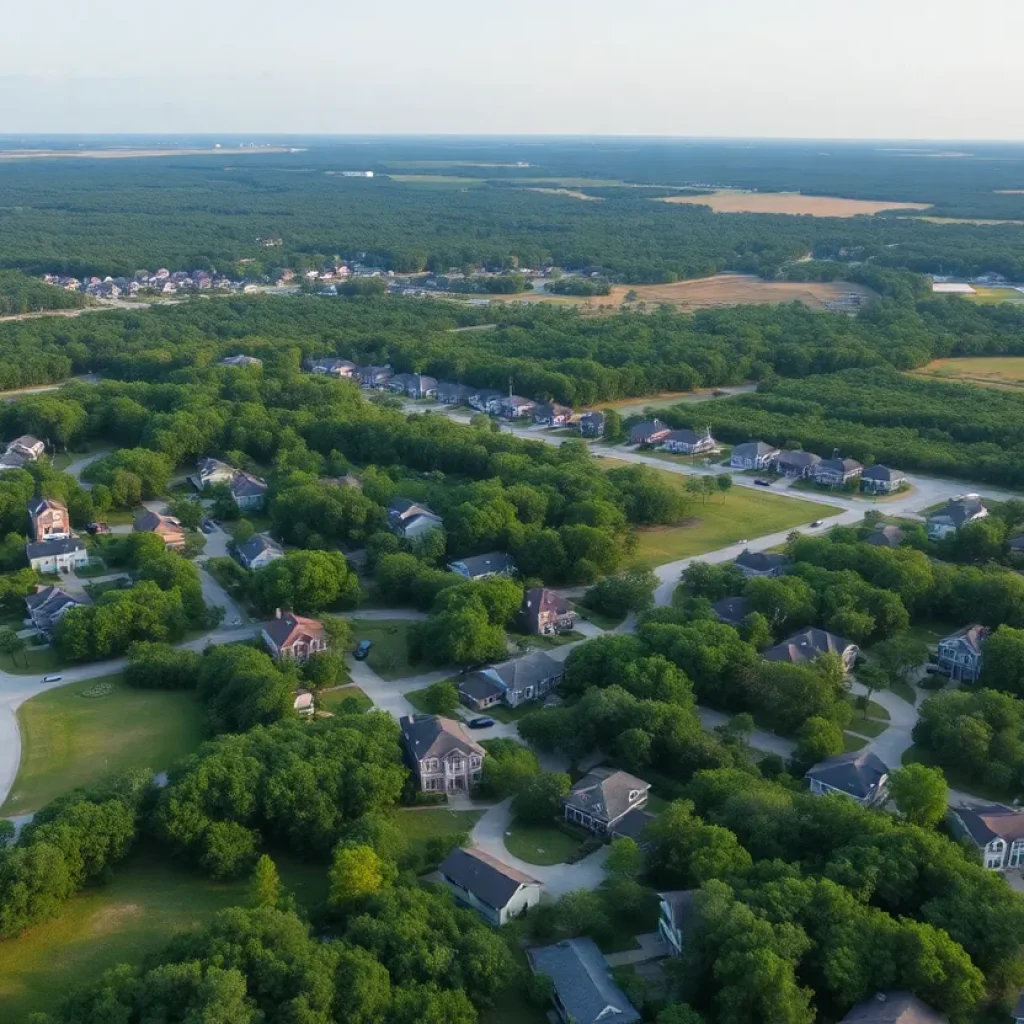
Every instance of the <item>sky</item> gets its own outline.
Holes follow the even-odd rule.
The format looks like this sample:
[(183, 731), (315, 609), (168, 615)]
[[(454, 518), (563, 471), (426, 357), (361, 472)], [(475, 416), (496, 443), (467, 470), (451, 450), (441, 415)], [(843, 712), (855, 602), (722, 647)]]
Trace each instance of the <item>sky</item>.
[(22, 5), (9, 0), (0, 12), (0, 133), (582, 134), (807, 138), (1024, 139), (1020, 102), (1024, 89), (1024, 2), (991, 0), (975, 13), (960, 0), (702, 0), (529, 0), (500, 4), (483, 0), (300, 0), (213, 0), (133, 5), (122, 0), (58, 0)]

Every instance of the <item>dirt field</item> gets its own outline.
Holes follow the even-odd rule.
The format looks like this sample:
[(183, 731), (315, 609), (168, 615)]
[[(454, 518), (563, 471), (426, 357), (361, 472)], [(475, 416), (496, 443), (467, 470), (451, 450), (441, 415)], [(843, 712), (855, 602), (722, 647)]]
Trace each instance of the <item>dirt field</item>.
[(223, 147), (202, 149), (181, 149), (173, 148), (159, 149), (64, 150), (0, 150), (0, 161), (6, 161), (32, 159), (107, 159), (210, 155), (278, 154), (292, 152), (288, 147), (261, 147), (257, 148), (241, 147)]
[(957, 381), (1005, 390), (1024, 390), (1024, 357), (976, 357), (972, 358), (948, 359), (936, 360), (912, 372), (912, 375), (953, 382)]
[(757, 193), (726, 190), (704, 195), (666, 197), (659, 200), (666, 203), (710, 206), (717, 213), (749, 213), (809, 215), (813, 216), (846, 218), (861, 215), (872, 215), (885, 210), (902, 209), (928, 209), (930, 204), (856, 200), (834, 197), (809, 196), (798, 193)]
[(981, 305), (996, 305), (1006, 302), (1017, 304), (1024, 303), (1024, 293), (1013, 289), (975, 286), (975, 293), (962, 296), (967, 300)]
[(911, 218), (901, 218), (911, 220), (921, 220), (937, 224), (955, 224), (990, 225), (1000, 225), (1009, 224), (1024, 225), (1024, 220), (1000, 219), (953, 218), (929, 216), (923, 216)]
[(545, 194), (556, 195), (560, 195), (586, 201), (602, 201), (602, 197), (592, 196), (583, 192), (567, 188), (553, 188), (533, 187), (526, 190)]

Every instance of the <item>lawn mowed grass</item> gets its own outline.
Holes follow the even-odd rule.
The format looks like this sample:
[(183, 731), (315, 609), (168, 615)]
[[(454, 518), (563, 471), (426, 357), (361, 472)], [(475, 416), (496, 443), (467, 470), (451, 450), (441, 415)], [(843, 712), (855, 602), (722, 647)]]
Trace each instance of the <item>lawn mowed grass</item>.
[(428, 844), (434, 837), (461, 835), (470, 833), (478, 820), (482, 817), (484, 811), (453, 811), (444, 806), (422, 809), (412, 808), (402, 808), (395, 813), (396, 821), (409, 842), (409, 852), (422, 862), (426, 857)]
[(582, 841), (551, 825), (535, 826), (513, 821), (504, 837), (505, 848), (514, 856), (528, 863), (543, 866), (548, 866), (566, 862), (567, 858), (580, 848)]
[(369, 711), (373, 706), (372, 701), (361, 688), (355, 685), (347, 685), (318, 693), (315, 698), (317, 707), (326, 710), (338, 713), (342, 708), (343, 703), (351, 698), (357, 702), (359, 711)]
[(373, 645), (366, 660), (369, 667), (384, 680), (400, 679), (416, 673), (419, 669), (409, 662), (408, 630), (415, 623), (405, 620), (362, 620), (354, 617), (351, 622), (353, 640), (356, 644), (363, 640), (370, 640)]
[[(138, 965), (148, 955), (162, 948), (176, 933), (208, 923), (216, 911), (246, 902), (248, 879), (222, 884), (167, 864), (159, 851), (139, 851), (116, 868), (109, 884), (86, 891), (62, 908), (59, 917), (33, 928), (16, 940), (0, 943), (0, 1018), (13, 1024), (23, 1021), (34, 1011), (51, 1011), (71, 990), (94, 981), (103, 971), (120, 963)], [(297, 902), (313, 910), (327, 897), (327, 865), (302, 863), (275, 857), (285, 887), (295, 893)]]
[[(80, 682), (46, 692), (24, 703), (18, 712), (22, 745), (21, 762), (13, 788), (2, 810), (6, 816), (34, 811), (61, 794), (130, 768), (144, 768), (158, 773), (198, 747), (205, 736), (205, 716), (194, 693), (187, 691), (159, 691), (128, 688), (119, 674)], [(87, 697), (83, 693), (110, 683), (112, 690), (103, 696)]]
[(65, 664), (52, 646), (28, 647), (15, 655), (0, 655), (0, 663), (5, 671), (18, 675), (43, 675), (55, 672)]

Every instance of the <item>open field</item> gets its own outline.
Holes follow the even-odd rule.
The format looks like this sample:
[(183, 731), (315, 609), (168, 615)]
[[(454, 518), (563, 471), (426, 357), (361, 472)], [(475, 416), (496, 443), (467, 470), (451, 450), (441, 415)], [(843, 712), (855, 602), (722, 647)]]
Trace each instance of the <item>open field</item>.
[(885, 210), (904, 209), (926, 210), (932, 204), (858, 200), (835, 197), (806, 195), (796, 192), (774, 193), (760, 193), (729, 190), (723, 190), (709, 194), (693, 196), (672, 196), (658, 200), (662, 202), (709, 206), (715, 213), (752, 213), (804, 215), (845, 218), (861, 215), (873, 215)]
[(281, 154), (294, 151), (287, 147), (268, 147), (251, 147), (169, 148), (138, 148), (77, 150), (64, 150), (26, 149), (8, 150), (0, 149), (0, 161), (38, 159), (113, 159), (208, 155), (229, 156), (256, 154)]
[(1024, 389), (1024, 357), (970, 357), (935, 360), (911, 372), (912, 376), (924, 377), (951, 382), (962, 382), (980, 386), (1009, 390)]
[(1024, 303), (1024, 292), (1009, 288), (975, 286), (975, 293), (962, 296), (968, 301), (984, 305), (998, 305), (1002, 303), (1010, 303), (1017, 304)]
[[(22, 755), (18, 774), (3, 811), (7, 816), (36, 810), (50, 800), (77, 787), (89, 785), (106, 776), (132, 768), (145, 768), (157, 773), (198, 747), (204, 737), (205, 717), (194, 693), (187, 691), (159, 691), (127, 688), (120, 675), (112, 675), (48, 691), (24, 703), (17, 712), (22, 740)], [(86, 697), (83, 693), (106, 683), (114, 688), (104, 696)]]
[(1012, 219), (955, 218), (932, 216), (920, 216), (906, 219), (921, 220), (940, 225), (965, 224), (988, 226), (1004, 225), (1009, 224), (1024, 225), (1024, 220)]
[(348, 685), (320, 692), (316, 697), (317, 707), (336, 713), (340, 712), (342, 704), (349, 699), (355, 700), (358, 706), (359, 711), (369, 711), (373, 706), (372, 701), (358, 685)]
[(527, 190), (544, 194), (557, 195), (573, 198), (584, 201), (603, 201), (602, 197), (592, 196), (577, 190), (566, 188), (531, 187)]

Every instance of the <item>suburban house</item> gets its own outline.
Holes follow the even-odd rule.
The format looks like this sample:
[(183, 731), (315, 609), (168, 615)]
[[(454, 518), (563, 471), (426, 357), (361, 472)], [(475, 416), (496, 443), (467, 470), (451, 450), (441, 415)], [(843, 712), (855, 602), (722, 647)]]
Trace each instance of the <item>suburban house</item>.
[(658, 932), (677, 957), (682, 954), (687, 935), (692, 929), (693, 902), (699, 890), (678, 890), (659, 893), (660, 902), (658, 926)]
[(521, 621), (524, 629), (528, 634), (539, 635), (548, 634), (571, 629), (574, 625), (577, 617), (569, 601), (553, 591), (543, 588), (531, 588), (525, 591), (520, 613)]
[(864, 470), (861, 476), (861, 482), (862, 490), (868, 493), (881, 494), (889, 494), (897, 491), (906, 483), (906, 475), (900, 470), (877, 464)]
[(54, 499), (38, 497), (29, 503), (28, 512), (30, 523), (29, 537), (36, 542), (69, 538), (71, 534), (69, 515), (66, 505)]
[(369, 365), (356, 368), (353, 376), (358, 379), (362, 388), (367, 389), (377, 389), (386, 387), (394, 373), (389, 366), (381, 366)]
[(308, 366), (310, 372), (314, 374), (331, 376), (341, 378), (351, 378), (357, 368), (355, 363), (348, 360), (336, 358), (322, 358), (311, 362)]
[(850, 670), (859, 652), (859, 648), (837, 635), (823, 629), (811, 627), (799, 632), (763, 652), (762, 656), (768, 661), (785, 662), (792, 664), (810, 664), (822, 655), (828, 653), (835, 653), (841, 658), (845, 671)]
[(328, 643), (323, 625), (319, 620), (297, 616), (293, 612), (276, 609), (274, 617), (261, 628), (261, 635), (275, 660), (306, 661), (311, 655), (328, 650)]
[(866, 543), (876, 546), (881, 546), (891, 548), (898, 548), (906, 538), (906, 532), (899, 527), (891, 524), (877, 524), (873, 532), (867, 536)]
[(597, 834), (616, 834), (619, 825), (626, 816), (643, 809), (647, 802), (650, 784), (625, 772), (602, 768), (595, 768), (573, 785), (567, 795), (562, 798), (563, 810), (565, 819)]
[(430, 792), (469, 792), (480, 780), (483, 759), (486, 753), (483, 747), (470, 738), (461, 724), (451, 719), (428, 715), (410, 715), (402, 718), (400, 723), (404, 748), (420, 790)]
[(813, 477), (818, 484), (830, 486), (842, 486), (857, 478), (863, 471), (862, 464), (852, 459), (831, 458), (819, 461), (812, 471)]
[(266, 534), (255, 534), (249, 540), (235, 548), (236, 559), (245, 569), (257, 570), (284, 556), (284, 550), (280, 545)]
[(87, 549), (79, 538), (73, 536), (67, 538), (28, 543), (25, 548), (26, 556), (32, 569), (44, 573), (66, 572), (87, 565), (89, 561)]
[(232, 499), (240, 510), (260, 509), (264, 504), (268, 487), (266, 481), (242, 470), (236, 470), (233, 475), (228, 486)]
[(45, 442), (31, 435), (21, 435), (8, 444), (6, 450), (7, 454), (16, 455), (26, 461), (37, 461), (45, 452)]
[(578, 425), (581, 435), (585, 437), (596, 438), (602, 437), (604, 432), (605, 418), (604, 412), (592, 411), (584, 414), (579, 418)]
[(573, 410), (569, 407), (552, 402), (553, 403), (543, 403), (536, 406), (533, 412), (534, 423), (553, 427), (564, 426), (572, 421), (574, 414)]
[(509, 920), (522, 914), (539, 902), (542, 883), (535, 879), (507, 865), (480, 849), (455, 847), (438, 868), (443, 880), (459, 902), (474, 910), (489, 923), (497, 927), (505, 925)]
[(239, 354), (233, 356), (222, 358), (219, 363), (224, 366), (237, 367), (262, 366), (262, 360), (245, 354)]
[(509, 395), (501, 397), (494, 405), (496, 412), (502, 417), (508, 419), (518, 419), (531, 416), (536, 408), (536, 403), (529, 399), (515, 395)]
[(0, 471), (23, 468), (28, 460), (21, 455), (13, 451), (5, 451), (0, 457)]
[(564, 663), (543, 652), (532, 653), (472, 672), (461, 679), (457, 685), (463, 703), (477, 710), (483, 710), (500, 702), (514, 708), (528, 701), (538, 699), (553, 690), (564, 676)]
[(566, 940), (550, 946), (528, 949), (527, 954), (533, 974), (547, 976), (552, 982), (554, 1007), (563, 1024), (637, 1024), (642, 1018), (616, 983), (606, 960), (592, 939), (582, 937)]
[(740, 569), (747, 578), (764, 577), (774, 577), (782, 574), (789, 561), (785, 555), (775, 553), (755, 552), (744, 550), (733, 562)]
[(401, 373), (394, 376), (388, 381), (387, 385), (390, 390), (403, 393), (409, 397), (415, 399), (435, 397), (438, 391), (438, 381), (432, 377), (416, 373)]
[(401, 538), (412, 539), (421, 536), (433, 529), (437, 529), (443, 526), (443, 520), (426, 506), (418, 504), (408, 499), (400, 498), (394, 500), (387, 510), (388, 527)]
[(134, 521), (133, 532), (153, 532), (162, 538), (167, 548), (179, 550), (185, 548), (186, 538), (186, 533), (179, 520), (171, 516), (162, 515), (152, 511), (147, 511)]
[(811, 792), (817, 795), (837, 793), (847, 796), (864, 805), (871, 805), (884, 802), (888, 793), (889, 769), (877, 755), (869, 751), (861, 750), (841, 754), (828, 758), (809, 769), (806, 774)]
[(478, 411), (488, 413), (492, 412), (503, 396), (501, 392), (493, 389), (476, 389), (472, 390), (468, 398), (468, 404)]
[(462, 559), (452, 561), (448, 563), (448, 569), (470, 580), (480, 580), (496, 576), (508, 576), (514, 574), (517, 566), (511, 556), (505, 553), (497, 551), (475, 556), (468, 556)]
[(805, 478), (813, 475), (817, 465), (822, 461), (819, 455), (801, 450), (791, 451), (782, 450), (771, 461), (772, 467), (779, 473), (784, 476)]
[(470, 397), (474, 392), (472, 388), (462, 384), (449, 382), (439, 382), (437, 389), (437, 398), (441, 403), (451, 405), (468, 404)]
[(69, 610), (80, 605), (77, 601), (58, 587), (51, 585), (43, 586), (37, 585), (34, 593), (25, 598), (29, 617), (35, 627), (44, 631), (48, 631), (55, 627)]
[(961, 527), (969, 523), (978, 521), (988, 516), (988, 511), (977, 494), (969, 494), (952, 499), (938, 511), (929, 516), (926, 522), (927, 535), (934, 540), (940, 540), (952, 535)]
[(208, 487), (219, 484), (229, 485), (236, 471), (234, 467), (222, 461), (209, 457), (204, 457), (196, 463), (196, 472), (188, 479), (197, 490), (202, 491)]
[(730, 458), (730, 466), (735, 469), (746, 470), (760, 470), (765, 469), (781, 454), (779, 449), (763, 441), (751, 441), (737, 445), (733, 448)]
[(634, 445), (653, 444), (662, 440), (670, 433), (670, 429), (660, 421), (655, 419), (648, 421), (643, 421), (631, 427), (628, 435), (629, 443)]
[(719, 621), (729, 625), (738, 626), (747, 615), (752, 611), (749, 600), (741, 596), (725, 597), (712, 603), (711, 608), (716, 617)]
[(977, 847), (983, 864), (988, 869), (1001, 871), (1016, 868), (1024, 868), (1024, 813), (1017, 809), (998, 804), (988, 805), (952, 807), (949, 813), (949, 821), (955, 832), (969, 839)]
[(667, 451), (682, 454), (696, 455), (715, 450), (718, 446), (717, 442), (712, 436), (709, 429), (703, 434), (699, 434), (690, 429), (670, 430), (662, 440), (662, 448)]
[(934, 1010), (910, 992), (903, 990), (880, 992), (856, 1005), (842, 1019), (838, 1024), (948, 1024), (948, 1018)]
[(293, 710), (301, 716), (305, 717), (312, 716), (315, 712), (315, 704), (313, 694), (307, 690), (298, 690), (293, 701)]
[(939, 667), (954, 681), (975, 681), (979, 678), (982, 666), (984, 644), (990, 631), (982, 625), (975, 624), (964, 628), (940, 640), (937, 646), (936, 661)]
[(1024, 534), (1015, 537), (1009, 540), (1008, 545), (1010, 553), (1014, 555), (1019, 555), (1024, 554)]

